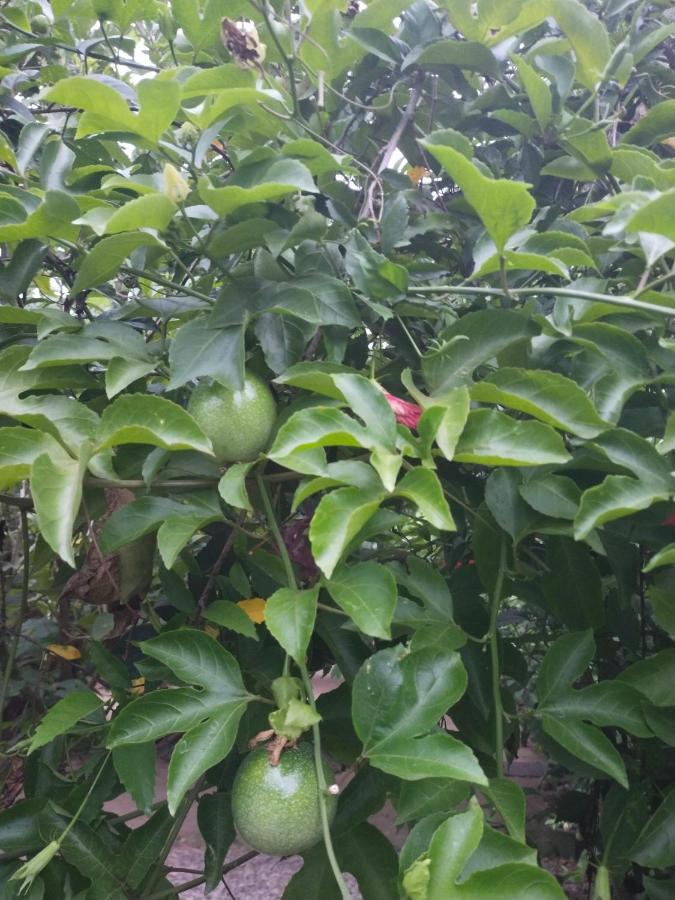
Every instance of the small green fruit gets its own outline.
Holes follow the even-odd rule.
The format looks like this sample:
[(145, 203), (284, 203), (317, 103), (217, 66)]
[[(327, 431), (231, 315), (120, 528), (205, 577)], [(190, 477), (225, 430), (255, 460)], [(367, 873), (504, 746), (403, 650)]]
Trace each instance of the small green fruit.
[(41, 13), (32, 17), (30, 21), (30, 25), (32, 33), (38, 35), (47, 35), (50, 29), (50, 23), (47, 17)]
[(276, 404), (268, 387), (258, 376), (247, 373), (242, 391), (233, 391), (218, 383), (199, 385), (192, 394), (188, 402), (188, 410), (211, 441), (216, 458), (219, 463), (252, 461), (267, 447), (276, 418)]
[[(241, 765), (235, 777), (232, 795), (232, 810), (235, 827), (243, 840), (257, 851), (273, 855), (292, 855), (308, 849), (321, 840), (322, 831), (317, 780), (311, 743), (304, 743), (293, 749), (288, 749), (283, 752), (278, 766), (271, 766), (264, 747), (259, 747), (250, 752)], [(337, 797), (326, 793), (325, 801), (330, 823), (334, 817), (337, 806)], [(324, 771), (328, 785), (333, 781), (332, 774), (324, 762)]]

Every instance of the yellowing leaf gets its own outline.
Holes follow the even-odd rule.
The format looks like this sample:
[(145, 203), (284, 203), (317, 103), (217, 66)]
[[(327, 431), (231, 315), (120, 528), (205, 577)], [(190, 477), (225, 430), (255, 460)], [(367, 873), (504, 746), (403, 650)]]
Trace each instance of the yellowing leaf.
[(130, 690), (131, 694), (140, 695), (144, 693), (145, 677), (141, 676), (131, 680), (131, 684), (132, 686)]
[(81, 658), (81, 653), (76, 647), (71, 645), (51, 644), (46, 646), (48, 651), (66, 660), (75, 660)]
[(219, 638), (219, 629), (211, 624), (206, 624), (203, 629), (206, 634), (215, 639)]
[(265, 600), (261, 598), (253, 598), (239, 601), (237, 604), (252, 621), (257, 624), (264, 622), (265, 618)]

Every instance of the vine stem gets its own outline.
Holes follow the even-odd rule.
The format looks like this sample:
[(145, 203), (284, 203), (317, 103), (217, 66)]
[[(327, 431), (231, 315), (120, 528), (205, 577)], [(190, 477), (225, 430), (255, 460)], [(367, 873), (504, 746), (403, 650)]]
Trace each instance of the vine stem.
[(289, 587), (293, 589), (297, 589), (297, 584), (293, 567), (288, 551), (280, 531), (267, 487), (262, 477), (262, 473), (256, 473), (256, 481), (270, 529), (272, 533), (283, 563)]
[(58, 839), (58, 843), (61, 844), (80, 817), (100, 778), (111, 756), (111, 751), (108, 751), (103, 761), (86, 794), (76, 812)]
[(189, 811), (202, 788), (202, 779), (200, 779), (187, 794), (182, 801), (178, 809), (170, 830), (159, 854), (153, 873), (144, 889), (149, 895), (162, 876), (165, 861), (176, 839), (186, 817)]
[(0, 690), (0, 721), (4, 721), (4, 712), (9, 683), (14, 665), (21, 637), (22, 625), (28, 611), (28, 604), (30, 569), (29, 562), (30, 538), (28, 528), (27, 508), (21, 505), (20, 510), (23, 557), (23, 566), (22, 589), (18, 626), (9, 647), (8, 656)]
[(504, 774), (503, 748), (504, 744), (503, 729), (503, 709), (501, 693), (498, 636), (498, 615), (501, 603), (506, 562), (506, 544), (501, 540), (499, 565), (491, 602), (489, 632), (488, 630), (491, 662), (493, 705), (495, 716), (495, 748), (497, 776), (501, 778)]
[[(586, 300), (594, 302), (601, 302), (616, 306), (635, 309), (641, 311), (657, 313), (669, 317), (675, 315), (673, 308), (640, 301), (630, 297), (598, 293), (570, 288), (546, 287), (541, 286), (524, 288), (509, 288), (508, 295), (513, 296), (552, 295)], [(415, 294), (440, 293), (453, 293), (461, 295), (478, 296), (488, 296), (502, 293), (502, 289), (462, 285), (439, 285), (437, 286), (415, 286), (410, 289), (410, 293)]]
[[(340, 890), (343, 900), (351, 900), (351, 895), (346, 885), (336, 857), (332, 842), (326, 806), (327, 786), (323, 767), (319, 726), (315, 723), (312, 727), (314, 750), (314, 761), (318, 786), (318, 796), (324, 843), (333, 874)], [(280, 531), (269, 493), (266, 485), (262, 478), (262, 473), (258, 472), (255, 477), (268, 522), (285, 567), (289, 588), (297, 590), (297, 582), (288, 551)], [(305, 663), (299, 666), (306, 695), (312, 710), (316, 713), (316, 706), (310, 678)], [(286, 653), (282, 675), (288, 676), (290, 671), (290, 658)]]
[[(312, 726), (314, 749), (314, 760), (318, 785), (318, 796), (324, 843), (326, 851), (333, 874), (342, 896), (342, 900), (351, 900), (351, 894), (346, 884), (333, 846), (326, 804), (326, 797), (328, 792), (323, 765), (319, 724), (315, 722)], [(316, 706), (311, 681), (304, 663), (300, 668), (302, 679), (306, 694), (312, 710), (316, 712)]]

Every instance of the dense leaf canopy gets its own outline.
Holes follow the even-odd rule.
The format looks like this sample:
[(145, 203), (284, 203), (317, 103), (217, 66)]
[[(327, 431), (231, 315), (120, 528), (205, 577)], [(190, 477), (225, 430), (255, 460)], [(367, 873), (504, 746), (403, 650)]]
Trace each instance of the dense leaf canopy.
[[(564, 872), (536, 861), (541, 834), (525, 828), (525, 794), (507, 775), (509, 763), (527, 743), (547, 758), (558, 789), (547, 816), (574, 825), (584, 851), (573, 878), (593, 883), (594, 896), (672, 897), (675, 839), (675, 635), (672, 453), (675, 449), (675, 19), (666, 0), (402, 0), (29, 0), (0, 8), (0, 501), (3, 505), (0, 628), (0, 786), (0, 895), (10, 898), (33, 879), (30, 897), (155, 898), (174, 896), (165, 861), (188, 809), (195, 801), (206, 848), (202, 884), (217, 886), (234, 835), (228, 799), (233, 775), (250, 739), (273, 726), (276, 745), (312, 733), (322, 808), (327, 788), (320, 752), (329, 756), (342, 792), (335, 821), (284, 890), (286, 900), (349, 896), (340, 872), (353, 874), (365, 899), (563, 898)], [(279, 413), (269, 444), (225, 467), (188, 403), (197, 386), (215, 384), (242, 398), (247, 371), (271, 386)], [(409, 831), (401, 853), (366, 819), (388, 799)], [(102, 805), (126, 790), (148, 821), (134, 831)], [(169, 758), (166, 801), (153, 807), (157, 753)], [(330, 671), (340, 686), (315, 701), (310, 677)], [(219, 442), (228, 441), (228, 421), (218, 421)], [(253, 430), (260, 408), (246, 407)]]

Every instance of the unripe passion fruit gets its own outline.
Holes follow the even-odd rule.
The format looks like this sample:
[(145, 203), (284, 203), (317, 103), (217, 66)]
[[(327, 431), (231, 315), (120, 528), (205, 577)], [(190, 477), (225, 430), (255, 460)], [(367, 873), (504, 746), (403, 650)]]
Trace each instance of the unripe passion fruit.
[(218, 383), (199, 385), (192, 394), (188, 402), (188, 410), (211, 441), (216, 458), (219, 463), (252, 461), (267, 446), (276, 418), (276, 404), (268, 386), (256, 375), (247, 372), (242, 391), (233, 391)]
[[(234, 824), (241, 838), (254, 849), (272, 855), (291, 855), (307, 850), (322, 838), (322, 829), (319, 800), (319, 788), (314, 765), (313, 746), (304, 742), (294, 749), (285, 749), (277, 766), (271, 766), (265, 748), (259, 747), (250, 752), (241, 765), (235, 777), (232, 795), (232, 809)], [(335, 815), (337, 800), (335, 796), (326, 793), (325, 798), (329, 824)], [(332, 774), (324, 762), (324, 771), (328, 785), (332, 782)]]

